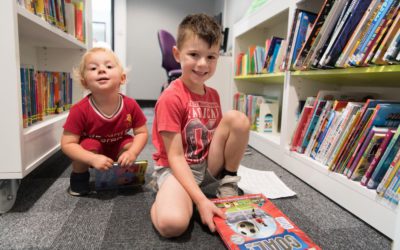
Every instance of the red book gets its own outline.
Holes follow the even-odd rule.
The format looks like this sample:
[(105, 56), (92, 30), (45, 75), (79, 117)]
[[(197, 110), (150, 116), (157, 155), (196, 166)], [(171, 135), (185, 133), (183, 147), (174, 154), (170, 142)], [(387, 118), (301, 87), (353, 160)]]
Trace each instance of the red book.
[(261, 194), (250, 194), (246, 195), (211, 200), (226, 214), (226, 220), (219, 217), (214, 217), (217, 231), (224, 242), (228, 249), (295, 249), (313, 249), (317, 250), (321, 248), (317, 245), (298, 227), (281, 211), (270, 201), (266, 197)]
[(311, 106), (305, 106), (302, 112), (297, 126), (293, 135), (292, 141), (290, 149), (292, 151), (296, 151), (297, 149), (297, 147), (300, 143), (301, 136), (309, 116), (311, 114), (313, 107)]

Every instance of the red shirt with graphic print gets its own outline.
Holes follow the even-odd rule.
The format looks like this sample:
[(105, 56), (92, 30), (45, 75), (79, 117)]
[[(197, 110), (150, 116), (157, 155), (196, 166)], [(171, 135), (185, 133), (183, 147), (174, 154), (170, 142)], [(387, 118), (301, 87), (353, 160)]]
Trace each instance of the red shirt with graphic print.
[(180, 79), (177, 79), (164, 91), (157, 102), (155, 109), (155, 115), (153, 124), (152, 137), (153, 144), (157, 152), (153, 154), (153, 158), (158, 166), (169, 167), (166, 151), (160, 133), (163, 131), (181, 133), (182, 137), (182, 143), (185, 157), (188, 164), (196, 164), (201, 163), (207, 159), (209, 148), (214, 132), (222, 118), (219, 95), (215, 89), (205, 86), (205, 95), (199, 95), (191, 92)]

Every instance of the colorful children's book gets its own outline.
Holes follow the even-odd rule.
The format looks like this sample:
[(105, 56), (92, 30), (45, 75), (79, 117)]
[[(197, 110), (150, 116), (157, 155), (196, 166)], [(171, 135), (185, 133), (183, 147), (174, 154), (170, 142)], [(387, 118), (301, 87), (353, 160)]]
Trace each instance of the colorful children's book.
[(299, 228), (269, 200), (261, 194), (249, 194), (247, 195), (216, 199), (212, 200), (217, 206), (222, 209), (226, 216), (226, 220), (219, 217), (214, 217), (214, 221), (218, 232), (228, 249), (314, 249), (321, 249)]
[(143, 185), (145, 181), (145, 175), (148, 164), (148, 160), (141, 160), (135, 162), (135, 163), (126, 167), (121, 167), (118, 163), (114, 163), (112, 168), (106, 171), (95, 170), (95, 190), (102, 190), (118, 188), (134, 186)]

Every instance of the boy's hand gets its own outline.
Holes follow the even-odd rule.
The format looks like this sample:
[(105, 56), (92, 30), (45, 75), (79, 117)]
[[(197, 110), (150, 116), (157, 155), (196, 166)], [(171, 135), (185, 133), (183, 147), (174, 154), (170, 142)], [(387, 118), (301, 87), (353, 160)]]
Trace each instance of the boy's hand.
[(105, 171), (111, 168), (114, 162), (111, 158), (105, 156), (100, 154), (96, 154), (93, 158), (90, 165), (94, 168), (103, 171)]
[(120, 166), (125, 167), (130, 165), (134, 163), (137, 157), (137, 155), (133, 153), (128, 150), (126, 151), (125, 151), (120, 155), (118, 159), (118, 164), (119, 162)]
[(214, 203), (207, 199), (205, 199), (196, 205), (199, 211), (201, 218), (203, 224), (206, 224), (209, 228), (211, 232), (215, 232), (215, 225), (213, 219), (214, 216), (218, 216), (224, 219), (226, 218), (224, 213), (223, 213), (221, 209), (217, 208)]

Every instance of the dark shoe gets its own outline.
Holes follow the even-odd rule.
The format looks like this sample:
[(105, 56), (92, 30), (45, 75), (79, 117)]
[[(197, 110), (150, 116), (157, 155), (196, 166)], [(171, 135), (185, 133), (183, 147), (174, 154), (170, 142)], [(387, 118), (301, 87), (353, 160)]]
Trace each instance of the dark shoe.
[(81, 173), (76, 173), (72, 172), (70, 178), (70, 186), (67, 191), (70, 195), (75, 196), (83, 196), (89, 194), (90, 190), (89, 181), (90, 176), (89, 172)]

